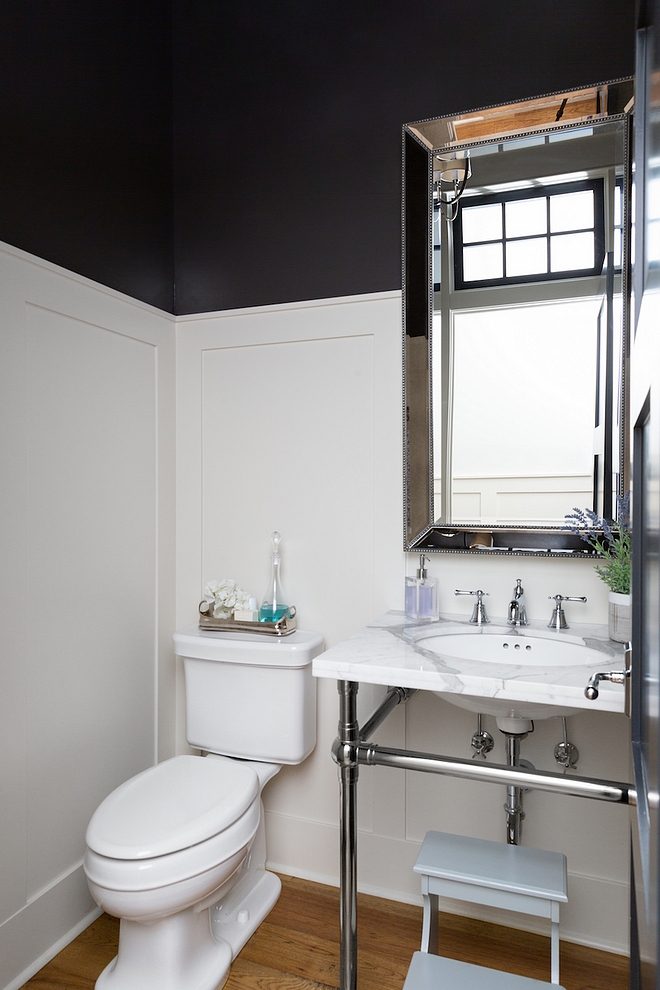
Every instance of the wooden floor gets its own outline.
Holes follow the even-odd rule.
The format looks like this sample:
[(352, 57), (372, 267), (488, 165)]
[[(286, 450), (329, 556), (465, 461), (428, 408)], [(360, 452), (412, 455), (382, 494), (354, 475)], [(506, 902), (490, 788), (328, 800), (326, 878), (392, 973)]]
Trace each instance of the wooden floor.
[[(282, 898), (233, 963), (226, 990), (333, 990), (338, 986), (339, 938), (338, 889), (284, 876)], [(422, 909), (360, 894), (359, 907), (359, 990), (401, 990), (412, 953), (420, 947)], [(440, 953), (466, 961), (549, 981), (549, 938), (446, 914), (440, 916)], [(118, 922), (104, 914), (25, 985), (30, 990), (91, 990), (99, 973), (117, 952)], [(626, 958), (569, 943), (561, 943), (561, 981), (566, 990), (627, 990), (629, 984)]]

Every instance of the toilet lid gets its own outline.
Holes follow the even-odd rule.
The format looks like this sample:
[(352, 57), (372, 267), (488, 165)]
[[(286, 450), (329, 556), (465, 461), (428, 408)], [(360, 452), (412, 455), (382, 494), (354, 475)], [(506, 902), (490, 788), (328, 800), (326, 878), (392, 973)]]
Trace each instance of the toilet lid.
[(106, 857), (127, 860), (150, 858), (178, 851), (204, 841), (228, 828), (246, 811), (260, 792), (258, 776), (252, 767), (227, 760), (216, 760), (193, 756), (179, 756), (152, 767), (122, 784), (103, 801), (92, 817), (87, 830), (86, 841), (89, 848)]

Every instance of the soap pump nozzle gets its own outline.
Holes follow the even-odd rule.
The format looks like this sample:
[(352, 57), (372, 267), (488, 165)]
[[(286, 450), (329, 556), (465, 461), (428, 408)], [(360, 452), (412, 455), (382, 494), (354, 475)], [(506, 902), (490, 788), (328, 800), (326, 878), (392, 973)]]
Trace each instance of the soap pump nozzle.
[(417, 571), (417, 578), (423, 580), (427, 580), (427, 570), (424, 565), (425, 561), (430, 561), (430, 558), (426, 557), (424, 554), (420, 554), (420, 565)]

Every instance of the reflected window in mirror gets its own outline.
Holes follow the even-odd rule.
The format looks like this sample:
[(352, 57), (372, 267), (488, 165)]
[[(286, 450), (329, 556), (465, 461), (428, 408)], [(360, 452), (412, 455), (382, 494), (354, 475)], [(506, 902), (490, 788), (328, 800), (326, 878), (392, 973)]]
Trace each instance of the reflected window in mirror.
[(457, 217), (453, 224), (454, 284), (456, 289), (595, 275), (602, 273), (604, 257), (604, 182), (601, 178), (481, 195), (466, 195), (459, 204)]

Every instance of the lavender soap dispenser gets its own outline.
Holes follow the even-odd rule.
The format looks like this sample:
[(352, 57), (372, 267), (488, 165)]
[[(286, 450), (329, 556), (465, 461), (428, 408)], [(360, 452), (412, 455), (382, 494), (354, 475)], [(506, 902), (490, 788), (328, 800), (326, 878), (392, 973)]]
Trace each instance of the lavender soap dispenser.
[(405, 613), (407, 618), (433, 620), (438, 618), (437, 579), (429, 578), (424, 564), (429, 558), (422, 554), (420, 558), (420, 564), (415, 577), (407, 576), (405, 580)]

